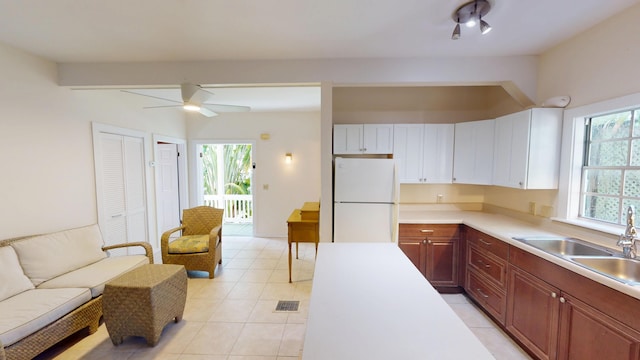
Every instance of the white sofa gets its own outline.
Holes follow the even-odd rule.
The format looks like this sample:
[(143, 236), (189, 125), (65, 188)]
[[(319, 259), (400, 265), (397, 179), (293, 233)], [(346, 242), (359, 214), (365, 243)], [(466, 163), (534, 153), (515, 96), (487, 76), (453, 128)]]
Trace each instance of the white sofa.
[[(98, 224), (49, 234), (0, 241), (0, 359), (27, 359), (32, 358), (69, 335), (87, 327), (90, 334), (97, 330), (102, 313), (102, 293), (106, 282), (136, 267), (153, 262), (152, 247), (147, 243), (131, 243), (105, 247)], [(128, 246), (142, 246), (146, 255), (110, 256), (107, 251)]]

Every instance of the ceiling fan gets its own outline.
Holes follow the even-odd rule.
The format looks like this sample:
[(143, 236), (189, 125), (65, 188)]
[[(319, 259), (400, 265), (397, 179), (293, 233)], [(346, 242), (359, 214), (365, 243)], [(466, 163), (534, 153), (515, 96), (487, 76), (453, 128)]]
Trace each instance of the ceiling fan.
[(208, 103), (214, 94), (204, 89), (199, 85), (188, 83), (184, 83), (180, 86), (182, 101), (164, 98), (129, 90), (123, 90), (121, 91), (139, 95), (154, 98), (179, 104), (180, 105), (175, 105), (155, 106), (145, 107), (145, 109), (154, 108), (162, 108), (181, 107), (187, 111), (198, 112), (207, 117), (212, 117), (218, 115), (219, 112), (246, 112), (251, 110), (251, 108), (247, 106), (232, 105), (226, 104), (220, 104)]

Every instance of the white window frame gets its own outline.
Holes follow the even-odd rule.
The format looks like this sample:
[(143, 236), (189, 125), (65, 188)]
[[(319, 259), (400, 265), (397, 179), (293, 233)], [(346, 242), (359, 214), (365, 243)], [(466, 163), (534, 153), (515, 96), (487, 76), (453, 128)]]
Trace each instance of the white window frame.
[(565, 110), (564, 115), (559, 189), (558, 194), (558, 208), (557, 217), (551, 219), (611, 234), (618, 235), (624, 231), (624, 226), (586, 219), (579, 217), (582, 168), (584, 150), (585, 118), (621, 111), (634, 109), (640, 107), (640, 93), (629, 95)]

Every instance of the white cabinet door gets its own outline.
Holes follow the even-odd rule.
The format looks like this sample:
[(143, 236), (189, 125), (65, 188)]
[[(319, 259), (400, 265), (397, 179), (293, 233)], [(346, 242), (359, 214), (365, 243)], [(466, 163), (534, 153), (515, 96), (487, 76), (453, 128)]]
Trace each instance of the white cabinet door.
[(399, 174), (398, 179), (399, 183), (452, 183), (454, 131), (454, 124), (395, 124), (394, 129), (394, 141), (393, 154)]
[(341, 124), (339, 125), (334, 125), (333, 138), (333, 154), (393, 154), (393, 124)]
[(360, 124), (356, 125), (334, 125), (333, 136), (333, 154), (361, 154), (363, 151), (363, 125)]
[(363, 127), (364, 132), (363, 140), (364, 148), (363, 153), (368, 154), (393, 154), (393, 124), (364, 124)]
[(394, 127), (393, 156), (396, 163), (399, 183), (423, 183), (423, 178), (422, 174), (423, 166), (423, 138), (424, 124), (396, 124)]
[(425, 183), (452, 183), (454, 146), (454, 124), (424, 124), (423, 147), (423, 174), (422, 178)]
[(556, 189), (558, 182), (562, 118), (563, 109), (547, 108), (534, 108), (501, 117), (496, 120), (495, 141), (496, 145), (495, 149), (493, 181), (495, 185), (525, 189)]
[(492, 185), (494, 142), (494, 119), (489, 120), (475, 121), (455, 124), (453, 182), (458, 183), (469, 184)]
[(495, 128), (495, 143), (494, 160), (493, 183), (495, 185), (519, 188), (524, 188), (526, 184), (528, 161), (529, 143), (530, 111), (525, 111), (507, 115), (496, 119)]

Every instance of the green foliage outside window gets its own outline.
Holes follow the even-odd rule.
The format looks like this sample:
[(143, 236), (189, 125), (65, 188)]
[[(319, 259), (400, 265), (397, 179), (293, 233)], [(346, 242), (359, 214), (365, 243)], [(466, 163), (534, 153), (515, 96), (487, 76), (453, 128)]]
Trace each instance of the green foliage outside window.
[[(233, 194), (240, 195), (247, 195), (251, 193), (251, 144), (226, 144), (222, 145), (210, 144), (202, 146), (203, 177), (204, 181), (204, 195), (210, 195)], [(222, 156), (220, 157), (223, 167), (223, 174), (218, 174), (218, 153), (221, 149)], [(223, 185), (225, 189), (218, 189), (218, 176), (224, 176)]]

